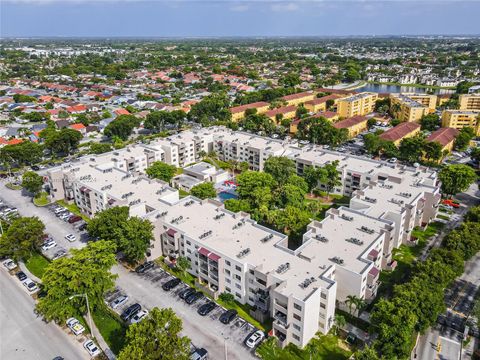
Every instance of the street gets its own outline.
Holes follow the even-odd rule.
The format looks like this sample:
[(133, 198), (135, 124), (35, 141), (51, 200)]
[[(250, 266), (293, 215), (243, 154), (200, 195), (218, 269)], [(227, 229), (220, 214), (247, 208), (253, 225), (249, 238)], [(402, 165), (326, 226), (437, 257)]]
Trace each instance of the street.
[[(196, 313), (196, 309), (187, 305), (178, 299), (166, 295), (159, 284), (154, 284), (125, 269), (118, 264), (111, 271), (120, 275), (117, 281), (117, 286), (124, 290), (131, 299), (135, 299), (141, 304), (149, 309), (155, 307), (171, 307), (183, 321), (183, 329), (182, 334), (188, 336), (196, 347), (203, 347), (207, 349), (212, 359), (224, 359), (224, 342), (226, 342), (229, 359), (251, 359), (255, 358), (249, 350), (243, 343), (244, 337), (236, 336), (231, 336), (230, 326), (223, 325), (218, 320), (214, 322), (206, 318), (202, 318)], [(43, 221), (46, 227), (45, 231), (57, 241), (58, 245), (53, 251), (61, 247), (66, 249), (82, 247), (86, 244), (85, 233), (82, 240), (71, 243), (64, 239), (65, 234), (74, 233), (79, 240), (82, 234), (74, 231), (71, 225), (59, 219), (47, 208), (38, 208), (32, 203), (30, 197), (22, 195), (20, 191), (9, 190), (3, 187), (0, 197), (6, 203), (16, 207), (22, 216), (37, 216)], [(226, 341), (221, 332), (225, 333)]]
[(40, 360), (52, 359), (56, 356), (62, 356), (70, 360), (81, 360), (89, 358), (81, 343), (77, 343), (72, 335), (63, 332), (61, 328), (53, 323), (46, 323), (33, 312), (35, 301), (22, 289), (21, 284), (16, 278), (8, 274), (4, 267), (0, 271), (0, 281), (2, 290), (0, 292), (0, 359), (5, 360), (17, 360), (21, 359)]

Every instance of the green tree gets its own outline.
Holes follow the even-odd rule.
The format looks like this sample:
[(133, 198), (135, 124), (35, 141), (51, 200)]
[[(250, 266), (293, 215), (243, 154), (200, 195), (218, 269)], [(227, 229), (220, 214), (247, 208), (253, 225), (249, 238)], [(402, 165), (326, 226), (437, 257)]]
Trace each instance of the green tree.
[(289, 87), (293, 87), (300, 84), (302, 82), (298, 73), (289, 73), (279, 78), (278, 82), (279, 84), (287, 88)]
[(93, 154), (100, 154), (112, 151), (113, 149), (111, 144), (105, 143), (97, 143), (93, 142), (90, 146), (90, 152)]
[(50, 263), (46, 270), (42, 280), (46, 296), (39, 299), (37, 310), (49, 321), (53, 320), (62, 322), (73, 315), (86, 312), (86, 300), (82, 297), (72, 297), (81, 294), (87, 294), (90, 308), (93, 310), (104, 306), (104, 294), (114, 288), (116, 275), (110, 273), (111, 267), (116, 264), (115, 251), (115, 246), (112, 242), (102, 241), (88, 243), (83, 249), (70, 249), (72, 257), (64, 257)]
[(267, 173), (263, 172), (251, 171), (246, 171), (237, 176), (237, 184), (238, 182), (237, 192), (240, 198), (248, 200), (254, 198), (254, 193), (257, 188), (266, 188), (270, 189), (274, 187), (275, 181), (271, 175)]
[(217, 194), (212, 182), (206, 182), (201, 184), (196, 185), (191, 189), (190, 194), (200, 199), (215, 198)]
[(43, 184), (43, 178), (35, 172), (31, 171), (28, 171), (23, 174), (22, 179), (22, 187), (25, 187), (24, 188), (35, 196), (41, 191)]
[(186, 337), (181, 337), (180, 334), (182, 330), (182, 320), (176, 316), (172, 309), (159, 309), (154, 307), (143, 321), (133, 325), (128, 328), (126, 336), (126, 344), (119, 354), (118, 359), (123, 360), (190, 360), (190, 340)]
[(477, 162), (480, 162), (480, 147), (477, 147), (473, 148), (471, 153), (470, 155), (471, 159)]
[(37, 98), (31, 96), (20, 94), (15, 94), (14, 93), (13, 98), (16, 104), (17, 103), (33, 102), (37, 102)]
[(128, 262), (133, 262), (138, 261), (144, 258), (146, 252), (150, 246), (150, 243), (153, 239), (153, 226), (150, 221), (136, 217), (129, 217), (129, 209), (126, 205), (122, 207), (114, 207), (97, 213), (93, 219), (87, 224), (87, 229), (91, 238), (110, 241), (114, 242), (117, 246), (118, 250), (123, 252)]
[(243, 129), (248, 131), (257, 132), (261, 131), (267, 134), (273, 133), (275, 129), (275, 125), (273, 121), (264, 114), (252, 114), (246, 116), (239, 124)]
[(121, 140), (126, 141), (132, 133), (133, 129), (139, 125), (139, 120), (135, 116), (131, 115), (119, 115), (115, 120), (111, 122), (105, 127), (104, 131), (104, 135), (110, 138), (116, 136), (120, 138)]
[(176, 262), (176, 266), (183, 272), (184, 276), (189, 268), (190, 270), (191, 264), (187, 257), (179, 257)]
[(354, 356), (355, 358), (355, 360), (381, 360), (375, 350), (367, 345), (361, 351), (357, 351)]
[(436, 113), (432, 113), (430, 114), (425, 115), (420, 119), (421, 129), (424, 130), (433, 131), (440, 127), (441, 123), (439, 115), (435, 114)]
[(477, 85), (473, 82), (466, 81), (462, 81), (458, 83), (456, 87), (456, 93), (459, 94), (467, 94), (470, 87)]
[(321, 179), (321, 174), (318, 168), (316, 168), (313, 166), (308, 166), (304, 171), (303, 175), (305, 180), (308, 185), (308, 191), (311, 193), (317, 187), (319, 182)]
[(296, 166), (294, 161), (284, 156), (272, 156), (267, 159), (264, 164), (264, 172), (271, 175), (275, 179), (279, 185), (285, 184), (288, 180), (290, 176), (296, 174)]
[(176, 167), (159, 161), (155, 161), (157, 162), (152, 163), (152, 165), (146, 169), (146, 173), (149, 177), (159, 179), (168, 182), (175, 176), (176, 172)]
[(424, 146), (425, 141), (423, 137), (419, 136), (414, 136), (416, 137), (411, 137), (402, 139), (399, 149), (399, 155), (400, 159), (413, 163), (418, 161), (422, 155), (422, 150)]
[(77, 149), (80, 141), (83, 137), (81, 133), (73, 129), (68, 128), (64, 128), (59, 131), (54, 130), (46, 129), (41, 132), (40, 136), (44, 138), (45, 143), (45, 147), (54, 153), (67, 155)]
[(10, 167), (15, 164), (19, 166), (30, 165), (37, 163), (42, 159), (43, 151), (43, 146), (29, 141), (26, 141), (21, 143), (13, 145), (7, 145), (0, 149), (0, 162), (8, 167)]
[(275, 225), (279, 230), (283, 231), (289, 235), (298, 236), (303, 233), (307, 226), (310, 221), (310, 215), (308, 212), (293, 206), (286, 206), (285, 209), (275, 211), (274, 219)]
[(278, 195), (276, 199), (277, 204), (281, 207), (285, 207), (289, 205), (300, 208), (304, 205), (306, 191), (298, 186), (291, 184), (284, 184), (279, 190)]
[(340, 329), (346, 325), (346, 321), (345, 317), (339, 314), (335, 314), (334, 323), (335, 324), (334, 331), (335, 335), (337, 334), (339, 329)]
[(19, 217), (12, 221), (8, 228), (0, 238), (0, 255), (5, 256), (9, 256), (15, 259), (20, 259), (27, 260), (33, 253), (37, 251), (43, 242), (43, 239), (45, 227), (38, 217)]
[(367, 127), (368, 129), (372, 129), (376, 124), (376, 119), (374, 118), (369, 118), (367, 121)]
[(320, 181), (325, 187), (327, 194), (327, 198), (331, 192), (338, 186), (342, 184), (339, 173), (337, 168), (340, 161), (336, 160), (331, 163), (325, 165), (319, 168), (320, 174)]
[(440, 160), (442, 156), (442, 145), (439, 143), (435, 141), (429, 141), (424, 143), (423, 148), (425, 158), (429, 160)]
[(448, 165), (442, 168), (439, 173), (439, 178), (442, 183), (442, 192), (448, 195), (452, 196), (456, 194), (464, 191), (468, 189), (471, 184), (475, 181), (477, 177), (475, 171), (467, 165), (459, 164), (452, 165)]
[(475, 136), (475, 132), (473, 128), (469, 127), (465, 127), (460, 130), (460, 131), (455, 140), (454, 147), (455, 149), (459, 151), (463, 151), (468, 147), (470, 142)]
[(480, 224), (480, 206), (476, 206), (471, 208), (470, 208), (466, 215), (464, 217), (464, 221), (471, 222), (479, 222)]
[(215, 94), (203, 98), (201, 101), (193, 105), (187, 116), (192, 120), (201, 123), (207, 124), (211, 121), (231, 121), (231, 114), (229, 110), (230, 102), (228, 98), (225, 94)]

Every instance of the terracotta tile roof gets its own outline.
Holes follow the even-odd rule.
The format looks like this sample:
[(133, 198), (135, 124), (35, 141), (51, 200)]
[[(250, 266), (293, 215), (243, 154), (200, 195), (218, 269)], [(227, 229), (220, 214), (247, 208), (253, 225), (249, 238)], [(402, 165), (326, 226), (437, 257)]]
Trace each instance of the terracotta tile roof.
[(79, 123), (75, 124), (69, 125), (71, 126), (69, 127), (75, 130), (80, 130), (85, 129), (85, 125), (81, 124), (82, 123)]
[(87, 109), (85, 105), (81, 104), (80, 105), (76, 105), (68, 107), (66, 110), (69, 112), (75, 112), (86, 111)]
[(329, 100), (333, 100), (343, 97), (337, 94), (332, 94), (330, 95), (329, 95), (318, 98), (308, 101), (305, 102), (305, 104), (314, 105), (325, 103)]
[(22, 143), (25, 140), (21, 139), (13, 139), (8, 141), (7, 140), (7, 145), (14, 145)]
[(380, 138), (387, 141), (393, 141), (393, 142), (401, 139), (412, 132), (417, 130), (421, 126), (417, 123), (413, 122), (404, 122), (386, 131), (380, 135)]
[(287, 101), (291, 100), (300, 99), (307, 96), (311, 96), (315, 94), (311, 91), (306, 91), (308, 92), (304, 92), (288, 95), (281, 97), (281, 99)]
[(330, 111), (323, 111), (325, 112), (320, 112), (316, 113), (313, 117), (319, 118), (317, 117), (323, 117), (329, 119), (339, 116), (338, 115), (336, 112)]
[(118, 109), (114, 111), (116, 113), (114, 114), (121, 115), (130, 115), (130, 112), (128, 110), (121, 108), (123, 109)]
[(344, 128), (348, 128), (361, 123), (367, 121), (367, 117), (363, 116), (353, 116), (355, 117), (348, 118), (344, 120), (338, 122), (332, 125), (336, 128), (339, 129)]
[(454, 140), (459, 133), (459, 130), (452, 128), (440, 128), (431, 134), (426, 140), (432, 142), (434, 141), (439, 143), (443, 146), (447, 145)]
[(271, 105), (267, 102), (260, 101), (262, 102), (258, 102), (242, 105), (230, 108), (230, 112), (233, 114), (242, 112), (248, 109), (252, 109), (262, 107)]
[(274, 109), (266, 112), (265, 114), (267, 117), (271, 117), (274, 116), (278, 114), (285, 114), (291, 112), (296, 111), (297, 107), (293, 105), (289, 105), (291, 106), (287, 106)]

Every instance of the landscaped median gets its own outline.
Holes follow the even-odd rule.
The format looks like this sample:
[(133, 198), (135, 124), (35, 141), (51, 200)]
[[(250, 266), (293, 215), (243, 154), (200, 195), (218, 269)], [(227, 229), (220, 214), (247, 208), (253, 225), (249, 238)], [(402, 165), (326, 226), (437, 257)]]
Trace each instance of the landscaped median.
[(50, 202), (48, 198), (48, 194), (46, 192), (42, 192), (33, 198), (33, 202), (36, 206), (41, 207), (48, 205)]
[(25, 265), (30, 272), (34, 275), (40, 279), (42, 278), (45, 271), (47, 267), (50, 263), (44, 256), (39, 253), (34, 253), (25, 263)]
[(89, 222), (90, 220), (90, 218), (89, 218), (81, 212), (77, 205), (73, 204), (69, 204), (67, 203), (63, 200), (59, 200), (58, 199), (57, 204), (65, 208), (72, 213), (81, 217), (85, 222)]
[(103, 338), (106, 342), (111, 350), (116, 354), (118, 354), (124, 345), (127, 326), (122, 322), (118, 315), (109, 310), (107, 307), (95, 309), (92, 313), (92, 317), (95, 324)]

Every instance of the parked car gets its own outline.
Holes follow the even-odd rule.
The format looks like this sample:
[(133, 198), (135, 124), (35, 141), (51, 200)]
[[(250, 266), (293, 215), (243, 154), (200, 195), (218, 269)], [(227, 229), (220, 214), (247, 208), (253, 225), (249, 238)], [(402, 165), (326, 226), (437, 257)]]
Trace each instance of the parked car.
[(50, 240), (46, 242), (42, 245), (42, 250), (45, 251), (46, 251), (53, 248), (57, 246), (57, 244), (54, 240)]
[(77, 215), (75, 215), (71, 216), (68, 220), (69, 223), (74, 223), (79, 221), (82, 220), (82, 217), (81, 217)]
[(208, 358), (208, 352), (206, 349), (202, 348), (198, 348), (191, 354), (190, 359), (193, 360), (207, 360)]
[(67, 252), (65, 249), (60, 249), (62, 250), (57, 251), (52, 258), (52, 260), (56, 260), (62, 257), (66, 256)]
[(457, 201), (450, 199), (444, 199), (443, 201), (442, 199), (442, 204), (453, 207), (454, 208), (458, 208), (460, 207), (460, 203)]
[(35, 171), (39, 171), (40, 170), (39, 166), (35, 165), (33, 165), (32, 164), (31, 169)]
[(10, 259), (6, 259), (3, 263), (4, 267), (5, 267), (9, 270), (12, 270), (16, 268), (17, 266), (17, 265), (14, 261)]
[(142, 320), (148, 315), (148, 311), (145, 309), (146, 310), (141, 310), (134, 315), (130, 320), (130, 324), (133, 324), (138, 323)]
[(250, 335), (249, 335), (245, 341), (245, 343), (249, 348), (253, 348), (259, 344), (264, 338), (265, 336), (263, 332), (259, 330), (256, 331)]
[(66, 322), (67, 327), (77, 336), (83, 333), (85, 330), (84, 326), (75, 318), (73, 317), (71, 318), (69, 318)]
[(211, 312), (216, 306), (215, 302), (211, 301), (208, 302), (200, 306), (197, 312), (202, 316), (205, 316)]
[(96, 344), (91, 340), (87, 340), (83, 345), (91, 357), (94, 357), (100, 354), (100, 350)]
[(110, 303), (110, 306), (112, 309), (116, 309), (124, 304), (128, 301), (128, 296), (124, 295), (121, 295), (115, 299)]
[(132, 317), (138, 313), (141, 309), (141, 305), (137, 303), (130, 305), (129, 307), (122, 312), (121, 316), (122, 320), (127, 321)]
[(190, 305), (196, 302), (200, 299), (204, 297), (203, 293), (201, 292), (197, 292), (193, 293), (185, 298), (185, 302)]
[(177, 278), (175, 278), (168, 281), (162, 285), (162, 289), (166, 291), (169, 291), (173, 289), (181, 283), (181, 280)]
[(16, 273), (17, 278), (21, 281), (23, 282), (23, 281), (27, 279), (27, 275), (22, 271), (20, 271)]
[(220, 316), (219, 320), (224, 324), (229, 324), (237, 315), (237, 311), (232, 309), (226, 311)]
[(29, 278), (28, 277), (22, 282), (24, 286), (28, 289), (28, 291), (32, 292), (37, 290), (38, 288), (35, 282)]
[(179, 297), (182, 299), (186, 299), (189, 296), (195, 292), (195, 289), (188, 287), (188, 288), (183, 290), (179, 293)]
[(76, 240), (76, 236), (72, 234), (68, 234), (65, 236), (65, 240), (66, 239), (70, 242), (74, 242)]
[(154, 267), (154, 265), (155, 265), (153, 261), (148, 261), (138, 266), (135, 270), (138, 273), (143, 273)]

